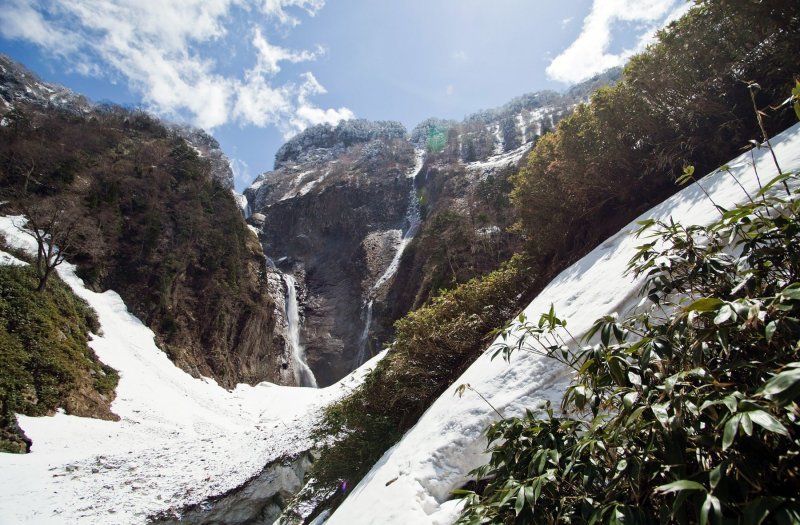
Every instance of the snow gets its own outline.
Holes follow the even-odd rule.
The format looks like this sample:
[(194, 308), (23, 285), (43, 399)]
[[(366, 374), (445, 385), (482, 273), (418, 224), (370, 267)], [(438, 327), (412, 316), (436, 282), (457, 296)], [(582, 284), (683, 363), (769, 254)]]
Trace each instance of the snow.
[(0, 266), (4, 265), (21, 266), (27, 265), (27, 263), (8, 253), (4, 251), (0, 250)]
[[(112, 410), (122, 419), (116, 422), (77, 417), (59, 413), (51, 417), (18, 416), (20, 425), (34, 442), (30, 455), (0, 454), (0, 523), (82, 523), (126, 524), (145, 523), (149, 515), (202, 501), (242, 485), (274, 459), (310, 448), (309, 432), (322, 407), (353, 389), (382, 356), (377, 356), (335, 385), (322, 389), (282, 387), (264, 382), (256, 386), (241, 385), (229, 392), (209, 379), (195, 379), (175, 366), (154, 343), (154, 334), (131, 314), (116, 292), (96, 293), (86, 289), (71, 265), (64, 263), (58, 269), (59, 275), (97, 311), (102, 334), (93, 335), (90, 345), (101, 360), (119, 371), (121, 376)], [(24, 217), (0, 217), (0, 231), (12, 247), (29, 250), (35, 248), (34, 240), (17, 229), (25, 223)]]
[(522, 157), (530, 150), (531, 144), (527, 143), (511, 151), (491, 156), (486, 161), (477, 161), (465, 164), (468, 171), (475, 171), (486, 172), (490, 170), (517, 164)]
[[(487, 461), (483, 431), (498, 416), (477, 394), (468, 390), (461, 399), (454, 395), (458, 385), (467, 383), (507, 416), (520, 413), (524, 407), (535, 407), (545, 399), (558, 406), (571, 376), (555, 362), (535, 355), (517, 351), (509, 364), (499, 358), (492, 361), (486, 352), (437, 400), (396, 446), (387, 452), (330, 518), (327, 525), (390, 524), (450, 524), (458, 518), (458, 502), (449, 499), (452, 490), (461, 487), (468, 479), (467, 472)], [(640, 241), (629, 234), (638, 226), (632, 223), (557, 276), (525, 310), (526, 317), (535, 320), (553, 304), (559, 317), (568, 320), (571, 333), (580, 338), (597, 318), (615, 312), (624, 313), (639, 302), (638, 289), (642, 283), (625, 274), (625, 268)], [(673, 218), (684, 223), (708, 224), (719, 216), (698, 185), (694, 184), (644, 214), (640, 218)], [(746, 196), (727, 173), (715, 172), (700, 182), (718, 204), (728, 206), (745, 200)], [(771, 141), (784, 171), (800, 169), (800, 127), (799, 123)], [(758, 188), (749, 152), (727, 164), (735, 175), (752, 194)], [(777, 173), (768, 151), (762, 148), (754, 154), (761, 181), (767, 181)]]
[(266, 182), (266, 178), (261, 175), (247, 188), (254, 191), (258, 189)]
[[(311, 170), (307, 170), (300, 173), (295, 176), (290, 184), (290, 190), (279, 199), (279, 201), (282, 201), (299, 196), (302, 189), (297, 187), (303, 180), (306, 176), (314, 172), (313, 168)], [(312, 187), (313, 187), (315, 181), (311, 181)]]
[(422, 169), (425, 159), (425, 150), (420, 148), (415, 148), (415, 162), (414, 166), (407, 174), (407, 178), (415, 179)]
[(251, 214), (251, 210), (248, 199), (245, 195), (239, 193), (234, 190), (231, 190), (235, 201), (245, 219), (249, 218)]
[(299, 196), (303, 196), (310, 192), (315, 186), (324, 181), (326, 177), (330, 174), (331, 170), (328, 170), (319, 177), (303, 185), (300, 189), (297, 194)]

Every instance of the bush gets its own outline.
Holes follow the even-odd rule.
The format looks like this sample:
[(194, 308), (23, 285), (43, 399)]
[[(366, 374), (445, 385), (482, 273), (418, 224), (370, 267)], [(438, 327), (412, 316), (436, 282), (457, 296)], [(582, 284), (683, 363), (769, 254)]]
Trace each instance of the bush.
[[(721, 219), (706, 227), (643, 220), (639, 235), (651, 235), (629, 264), (633, 273), (646, 276), (642, 293), (651, 303), (643, 312), (618, 319), (612, 316), (597, 320), (578, 350), (570, 350), (559, 335), (564, 325), (551, 310), (536, 324), (525, 322), (524, 349), (561, 360), (577, 372), (562, 401), (563, 415), (555, 416), (552, 409), (500, 421), (487, 430), (492, 460), (472, 473), (484, 484), (481, 491), (458, 491), (467, 503), (459, 523), (764, 523), (797, 523), (800, 519), (800, 320), (800, 200), (796, 191), (800, 178), (796, 173), (777, 176), (746, 204), (721, 212)], [(508, 356), (515, 348), (503, 345), (499, 350)]]
[[(38, 280), (35, 270), (29, 266), (0, 266), (0, 396), (0, 451), (20, 451), (21, 432), (16, 425), (15, 413), (37, 416), (51, 414), (57, 408), (65, 408), (68, 413), (114, 419), (109, 408), (118, 380), (117, 372), (99, 361), (88, 345), (88, 333), (100, 330), (96, 315), (86, 303), (74, 295), (67, 285), (56, 277), (51, 277), (50, 285), (44, 292), (36, 293)], [(71, 396), (79, 389), (93, 391), (98, 405), (103, 407), (87, 406), (85, 399), (78, 401)]]

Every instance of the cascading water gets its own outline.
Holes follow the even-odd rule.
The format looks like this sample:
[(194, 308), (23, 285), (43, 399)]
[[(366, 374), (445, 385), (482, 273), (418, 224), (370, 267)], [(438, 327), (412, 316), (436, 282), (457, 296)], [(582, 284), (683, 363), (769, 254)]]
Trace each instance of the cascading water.
[(422, 151), (417, 151), (415, 166), (408, 176), (411, 181), (411, 186), (409, 196), (409, 202), (405, 217), (407, 225), (392, 261), (384, 272), (371, 287), (368, 299), (362, 308), (366, 308), (365, 325), (360, 338), (356, 365), (359, 366), (365, 362), (368, 356), (367, 351), (369, 332), (371, 327), (373, 302), (375, 292), (389, 280), (397, 272), (404, 251), (415, 235), (421, 222), (421, 218), (418, 195), (415, 183), (416, 176), (420, 173), (424, 164), (424, 155)]
[(315, 377), (305, 360), (305, 356), (304, 349), (300, 342), (300, 322), (296, 290), (296, 282), (293, 276), (289, 274), (283, 274), (283, 279), (287, 289), (285, 301), (285, 311), (288, 327), (289, 342), (291, 349), (291, 355), (296, 384), (299, 386), (312, 387), (317, 388), (317, 383)]
[(366, 305), (366, 318), (365, 325), (359, 340), (359, 346), (357, 356), (357, 363), (359, 366), (365, 362), (367, 358), (367, 350), (369, 331), (371, 327), (372, 317), (373, 300), (371, 298)]

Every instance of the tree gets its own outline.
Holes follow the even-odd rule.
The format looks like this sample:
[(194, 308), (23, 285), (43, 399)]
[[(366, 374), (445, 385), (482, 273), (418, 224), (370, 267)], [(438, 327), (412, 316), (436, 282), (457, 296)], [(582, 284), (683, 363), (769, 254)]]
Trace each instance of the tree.
[(100, 231), (96, 224), (90, 219), (82, 214), (80, 209), (73, 200), (59, 196), (55, 197), (37, 197), (21, 200), (17, 203), (17, 207), (27, 219), (27, 224), (19, 230), (36, 239), (37, 247), (35, 267), (39, 281), (36, 291), (43, 292), (46, 288), (48, 279), (54, 269), (63, 262), (68, 255), (89, 251), (97, 251), (100, 245)]

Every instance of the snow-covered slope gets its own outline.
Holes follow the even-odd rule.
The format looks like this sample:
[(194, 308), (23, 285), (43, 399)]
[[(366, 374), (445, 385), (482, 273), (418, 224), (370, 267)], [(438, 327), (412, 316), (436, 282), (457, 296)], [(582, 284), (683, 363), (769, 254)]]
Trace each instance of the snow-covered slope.
[[(309, 449), (309, 432), (321, 407), (355, 387), (377, 358), (327, 389), (292, 388), (263, 383), (253, 387), (241, 385), (231, 393), (210, 380), (198, 380), (179, 370), (155, 344), (152, 332), (130, 313), (115, 292), (96, 293), (86, 289), (70, 264), (59, 266), (59, 275), (97, 311), (102, 330), (90, 344), (101, 360), (119, 371), (121, 377), (112, 410), (122, 418), (118, 423), (58, 414), (52, 417), (19, 417), (19, 424), (34, 443), (30, 455), (0, 454), (0, 524), (33, 523), (144, 523), (148, 515), (193, 504), (237, 487), (260, 472), (269, 461)], [(23, 217), (0, 217), (0, 231), (14, 248), (33, 249), (33, 240), (15, 227), (24, 224)], [(16, 262), (5, 255), (0, 260), (6, 264)]]
[[(454, 395), (457, 385), (467, 383), (507, 416), (517, 414), (525, 407), (535, 407), (540, 400), (551, 400), (557, 407), (570, 377), (556, 362), (518, 351), (509, 364), (500, 359), (491, 361), (488, 354), (482, 356), (444, 393), (395, 447), (389, 450), (328, 521), (328, 525), (389, 524), (451, 524), (458, 516), (458, 503), (449, 499), (451, 491), (466, 482), (468, 471), (486, 462), (484, 429), (497, 415), (479, 396), (468, 390), (462, 399)], [(636, 224), (632, 223), (554, 279), (525, 310), (527, 317), (535, 320), (553, 304), (559, 317), (568, 320), (571, 333), (580, 337), (598, 317), (614, 312), (623, 312), (639, 303), (638, 290), (641, 284), (623, 273), (639, 241), (629, 234)], [(708, 224), (717, 217), (717, 212), (698, 186), (692, 185), (644, 214), (642, 218), (672, 218), (688, 224)], [(699, 182), (719, 205), (726, 206), (745, 200), (745, 195), (728, 173), (716, 172)], [(771, 141), (783, 171), (800, 169), (800, 123)], [(749, 191), (758, 190), (750, 155), (746, 153), (727, 165)], [(763, 182), (776, 175), (776, 168), (766, 148), (755, 152), (756, 168)]]

